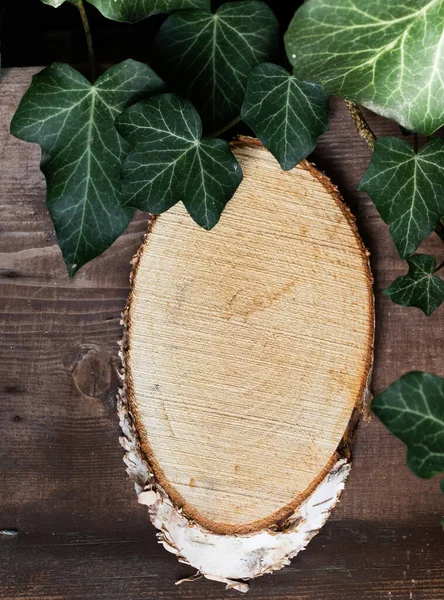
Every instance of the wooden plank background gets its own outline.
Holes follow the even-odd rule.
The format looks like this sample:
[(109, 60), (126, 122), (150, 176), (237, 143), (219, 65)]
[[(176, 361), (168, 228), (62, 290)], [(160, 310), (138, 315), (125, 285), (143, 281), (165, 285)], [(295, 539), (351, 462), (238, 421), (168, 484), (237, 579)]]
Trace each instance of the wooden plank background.
[[(0, 598), (28, 600), (155, 600), (166, 599), (221, 600), (240, 596), (206, 580), (174, 586), (175, 580), (193, 572), (161, 547), (124, 471), (115, 406), (117, 341), (121, 334), (119, 321), (128, 291), (129, 260), (141, 242), (148, 220), (140, 213), (110, 250), (80, 271), (74, 280), (68, 279), (45, 205), (45, 182), (39, 170), (39, 147), (20, 142), (9, 135), (9, 121), (35, 69), (5, 71), (0, 86), (0, 342), (1, 346), (0, 379), (0, 529), (16, 529), (20, 533), (13, 539), (0, 538)], [(248, 596), (251, 600), (444, 600), (444, 535), (438, 523), (444, 512), (444, 500), (437, 481), (418, 481), (406, 468), (404, 447), (374, 419), (371, 424), (362, 423), (356, 440), (354, 466), (341, 500), (324, 529), (288, 568), (254, 581)], [(357, 135), (341, 101), (333, 101), (331, 126), (312, 158), (338, 185), (357, 218), (364, 241), (371, 251), (377, 303), (376, 356), (372, 388), (377, 394), (406, 371), (420, 369), (443, 375), (444, 307), (428, 319), (418, 310), (396, 306), (379, 292), (405, 269), (382, 222), (366, 196), (355, 191), (370, 157), (369, 150)], [(371, 121), (377, 134), (399, 134), (395, 125), (372, 115)], [(424, 247), (442, 260), (444, 247), (434, 235)]]

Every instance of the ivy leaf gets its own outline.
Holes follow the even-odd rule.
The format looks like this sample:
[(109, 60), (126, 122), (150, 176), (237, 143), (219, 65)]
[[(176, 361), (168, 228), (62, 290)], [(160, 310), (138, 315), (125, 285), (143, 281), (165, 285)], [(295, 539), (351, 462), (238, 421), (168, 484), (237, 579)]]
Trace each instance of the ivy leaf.
[(209, 9), (210, 4), (210, 0), (87, 0), (93, 5), (107, 18), (117, 21), (134, 23), (157, 13), (168, 13), (176, 10), (185, 9)]
[(412, 372), (403, 376), (375, 399), (372, 404), (372, 410), (390, 431), (406, 444), (408, 450), (407, 455), (407, 463), (410, 469), (418, 476), (422, 478), (429, 478), (444, 472), (444, 379), (431, 374), (420, 372)]
[(370, 196), (384, 221), (390, 225), (390, 233), (401, 256), (405, 257), (414, 252), (421, 242), (430, 235), (444, 214), (444, 143), (438, 139), (430, 140), (417, 154), (406, 140), (388, 137), (376, 141), (374, 154), (359, 187)]
[(187, 96), (193, 103), (201, 116), (205, 129), (211, 132), (223, 126), (238, 116), (245, 92), (248, 74), (253, 67), (269, 58), (277, 50), (279, 26), (271, 9), (265, 3), (254, 0), (224, 3), (215, 14), (203, 11), (187, 11), (174, 14), (167, 19), (161, 28), (155, 40), (155, 47), (165, 70), (164, 75), (168, 82), (179, 92)]
[[(210, 4), (210, 0), (88, 0), (88, 2), (96, 7), (106, 18), (117, 21), (134, 23), (157, 13), (168, 13), (176, 10), (185, 9), (205, 9), (209, 10)], [(54, 7), (60, 7), (66, 0), (42, 0), (42, 2)], [(67, 0), (73, 4), (77, 4), (78, 0)]]
[(242, 180), (242, 172), (227, 142), (219, 139), (201, 140), (202, 124), (198, 114), (190, 102), (170, 94), (163, 94), (138, 103), (124, 112), (116, 122), (120, 133), (132, 145), (132, 151), (124, 163), (123, 180), (126, 205), (155, 214), (164, 212), (181, 200), (193, 219), (205, 229), (210, 229), (216, 225), (224, 208)]
[(385, 295), (389, 296), (392, 301), (402, 306), (419, 308), (428, 316), (441, 305), (444, 300), (444, 282), (440, 278), (433, 275), (436, 266), (436, 262), (434, 258), (423, 254), (418, 254), (406, 259), (409, 266), (408, 274), (397, 278), (390, 286), (383, 291)]
[(132, 211), (122, 205), (120, 173), (121, 164), (128, 150), (128, 146), (117, 132), (113, 124), (116, 117), (131, 103), (143, 95), (160, 89), (164, 83), (147, 65), (129, 60), (111, 68), (92, 85), (77, 71), (65, 64), (55, 63), (35, 76), (29, 89), (23, 98), (11, 123), (11, 133), (22, 140), (39, 144), (42, 149), (42, 170), (47, 180), (47, 202), (68, 271), (71, 276), (84, 264), (107, 249), (128, 225)]
[(53, 7), (57, 8), (63, 4), (67, 0), (41, 0), (43, 3)]
[(395, 120), (407, 129), (430, 135), (444, 123), (444, 54), (442, 50), (444, 21), (444, 3), (436, 0), (390, 0), (380, 1), (354, 0), (309, 0), (298, 9), (285, 36), (287, 53), (298, 77), (320, 82), (329, 93), (342, 96), (361, 104), (382, 115)]
[(268, 63), (263, 63), (254, 68), (249, 75), (245, 99), (241, 111), (241, 116), (268, 150), (275, 156), (284, 170), (290, 170), (315, 149), (318, 137), (328, 129), (328, 97), (318, 84), (299, 81), (282, 67)]

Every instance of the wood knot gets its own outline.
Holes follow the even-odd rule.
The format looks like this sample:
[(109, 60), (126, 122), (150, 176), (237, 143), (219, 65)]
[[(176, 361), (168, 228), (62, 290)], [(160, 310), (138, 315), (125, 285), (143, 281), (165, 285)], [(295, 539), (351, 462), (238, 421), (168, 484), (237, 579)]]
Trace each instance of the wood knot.
[(80, 394), (89, 398), (113, 403), (118, 387), (118, 378), (117, 371), (119, 363), (118, 357), (110, 352), (99, 348), (98, 346), (91, 344), (89, 345), (82, 345), (75, 348), (66, 356), (63, 362), (66, 369), (71, 373), (74, 384)]

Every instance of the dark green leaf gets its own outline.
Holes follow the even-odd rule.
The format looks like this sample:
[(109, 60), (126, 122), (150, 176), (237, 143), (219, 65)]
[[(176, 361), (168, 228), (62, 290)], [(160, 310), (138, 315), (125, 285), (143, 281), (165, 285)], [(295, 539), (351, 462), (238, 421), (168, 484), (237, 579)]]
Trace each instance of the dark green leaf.
[[(133, 23), (139, 21), (157, 13), (167, 13), (181, 9), (205, 9), (209, 10), (210, 4), (210, 0), (88, 0), (89, 3), (93, 5), (106, 17), (116, 21)], [(63, 4), (66, 0), (42, 0), (44, 3), (54, 7), (58, 7)], [(74, 4), (78, 0), (67, 0)]]
[(348, 98), (382, 115), (395, 120), (406, 128), (430, 135), (444, 123), (444, 80), (442, 76), (444, 68), (443, 36), (444, 20), (444, 3), (440, 0), (377, 0), (309, 0), (298, 9), (285, 37), (287, 54), (295, 69), (295, 74), (302, 79), (321, 82), (327, 92)]
[(189, 11), (177, 13), (169, 17), (162, 26), (155, 40), (157, 51), (165, 69), (164, 75), (167, 81), (179, 92), (190, 98), (200, 114), (205, 130), (212, 132), (219, 128), (238, 116), (244, 96), (249, 71), (259, 63), (271, 57), (275, 51), (278, 43), (278, 24), (271, 9), (263, 3), (255, 0), (224, 3), (215, 14), (202, 11)]
[(389, 288), (385, 289), (383, 293), (390, 297), (392, 301), (403, 306), (412, 307), (418, 307), (428, 316), (441, 305), (444, 300), (444, 282), (440, 278), (433, 275), (436, 266), (436, 262), (434, 258), (423, 254), (417, 254), (407, 259), (409, 270), (407, 275), (399, 277), (393, 282)]
[(124, 191), (127, 205), (155, 214), (162, 213), (181, 200), (194, 220), (205, 229), (211, 229), (219, 220), (221, 213), (242, 180), (242, 172), (227, 142), (219, 139), (201, 140), (202, 125), (198, 114), (190, 102), (170, 94), (163, 94), (138, 103), (123, 113), (117, 122), (119, 132), (132, 145), (132, 151), (125, 162), (123, 171)]
[(113, 20), (133, 23), (139, 21), (157, 13), (167, 13), (181, 9), (209, 9), (210, 4), (210, 0), (87, 0), (93, 5), (106, 17)]
[(254, 68), (249, 74), (246, 94), (241, 113), (242, 118), (266, 147), (277, 159), (283, 169), (290, 170), (315, 149), (319, 135), (328, 130), (328, 97), (318, 84), (301, 82), (281, 67), (270, 63), (263, 63)]
[(408, 450), (407, 461), (409, 467), (418, 477), (429, 478), (444, 472), (444, 379), (431, 374), (419, 372), (412, 372), (403, 376), (375, 399), (372, 404), (372, 410), (391, 432), (406, 444)]
[(71, 275), (84, 264), (107, 249), (126, 227), (133, 212), (122, 205), (120, 169), (128, 148), (113, 126), (114, 120), (129, 104), (145, 94), (161, 88), (162, 82), (148, 66), (129, 60), (111, 68), (92, 85), (79, 73), (68, 65), (56, 63), (34, 76), (32, 84), (20, 103), (11, 125), (12, 134), (25, 141), (38, 143), (42, 149), (42, 169), (47, 181), (47, 200), (65, 262)]
[(405, 257), (412, 253), (426, 237), (430, 235), (444, 214), (444, 143), (438, 139), (431, 140), (417, 154), (406, 140), (388, 137), (377, 139), (371, 162), (360, 184), (360, 189), (368, 193), (385, 222), (390, 225), (390, 233), (401, 256)]

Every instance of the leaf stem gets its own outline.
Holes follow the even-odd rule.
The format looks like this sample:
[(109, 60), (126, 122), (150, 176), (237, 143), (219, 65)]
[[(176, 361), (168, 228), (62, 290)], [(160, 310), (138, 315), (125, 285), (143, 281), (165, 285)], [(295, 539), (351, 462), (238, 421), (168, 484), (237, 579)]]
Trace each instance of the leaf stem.
[(359, 134), (366, 142), (373, 152), (375, 143), (377, 138), (376, 137), (365, 118), (359, 106), (355, 103), (345, 99), (344, 101)]
[(234, 118), (234, 119), (224, 126), (215, 132), (207, 136), (205, 136), (206, 139), (210, 139), (215, 138), (221, 135), (230, 129), (234, 126), (239, 122), (241, 121), (241, 118), (239, 114), (238, 116)]
[(440, 238), (444, 243), (444, 225), (442, 221), (440, 221), (436, 227), (434, 231)]
[(94, 83), (96, 79), (96, 66), (94, 49), (91, 31), (88, 18), (84, 4), (82, 0), (77, 0), (76, 5), (78, 8), (82, 22), (83, 27), (85, 34), (88, 50), (91, 72), (92, 82)]
[(415, 132), (414, 135), (414, 147), (415, 153), (418, 153), (419, 143), (419, 137), (417, 132)]

